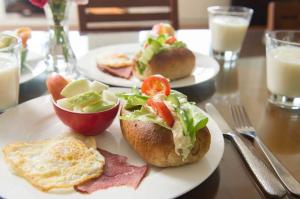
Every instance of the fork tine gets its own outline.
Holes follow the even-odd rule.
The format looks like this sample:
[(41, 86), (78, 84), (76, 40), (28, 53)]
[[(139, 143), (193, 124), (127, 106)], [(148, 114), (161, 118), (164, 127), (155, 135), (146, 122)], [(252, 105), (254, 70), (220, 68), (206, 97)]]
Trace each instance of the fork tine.
[(244, 115), (242, 111), (243, 111), (241, 107), (242, 106), (237, 105), (236, 108), (237, 106), (237, 112), (239, 113), (237, 113), (240, 119), (241, 124), (244, 129), (246, 126), (247, 126)]
[(245, 123), (247, 126), (251, 126), (251, 122), (245, 109), (244, 106), (241, 106), (241, 108), (242, 114), (240, 114), (244, 117)]
[(229, 107), (231, 108), (231, 112), (235, 126), (236, 127), (238, 127), (238, 119), (235, 111), (235, 107), (236, 106), (232, 105)]
[(236, 108), (236, 106), (235, 105), (231, 105), (230, 108), (231, 108), (231, 112), (233, 117), (234, 123), (236, 128), (241, 128), (241, 124), (240, 126), (241, 123), (240, 123)]

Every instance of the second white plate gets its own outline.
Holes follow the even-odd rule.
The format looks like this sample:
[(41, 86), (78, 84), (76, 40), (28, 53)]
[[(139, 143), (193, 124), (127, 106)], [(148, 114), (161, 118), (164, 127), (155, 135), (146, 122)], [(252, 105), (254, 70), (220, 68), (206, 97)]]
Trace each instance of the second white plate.
[[(129, 80), (122, 78), (116, 77), (109, 74), (103, 72), (98, 69), (96, 65), (96, 60), (98, 56), (102, 55), (118, 53), (124, 53), (132, 57), (139, 50), (140, 46), (138, 43), (129, 43), (125, 44), (106, 46), (92, 50), (78, 60), (78, 70), (85, 76), (91, 79), (97, 80), (110, 85), (124, 87), (131, 87), (135, 86), (139, 87), (142, 82), (134, 76)], [(216, 60), (208, 56), (197, 53), (195, 53), (196, 57), (196, 68), (193, 73), (189, 76), (178, 80), (171, 81), (171, 87), (174, 88), (187, 87), (206, 82), (216, 76), (219, 70), (219, 65)]]

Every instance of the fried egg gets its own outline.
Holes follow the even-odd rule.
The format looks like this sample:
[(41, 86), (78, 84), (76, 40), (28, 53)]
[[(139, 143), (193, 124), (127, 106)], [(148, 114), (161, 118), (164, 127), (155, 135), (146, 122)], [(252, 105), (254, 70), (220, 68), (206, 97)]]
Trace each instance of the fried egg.
[(126, 54), (120, 53), (116, 54), (114, 54), (103, 56), (98, 57), (97, 60), (97, 64), (100, 65), (106, 66), (114, 68), (128, 67), (133, 65), (133, 62)]
[(53, 189), (66, 188), (71, 188), (74, 186), (101, 175), (103, 171), (103, 167), (105, 163), (104, 157), (96, 150), (96, 143), (95, 138), (82, 136), (74, 134), (75, 135), (65, 135), (54, 139), (50, 139), (39, 141), (12, 143), (4, 147), (3, 151), (5, 159), (15, 173), (29, 181), (32, 185), (43, 191), (48, 191)]

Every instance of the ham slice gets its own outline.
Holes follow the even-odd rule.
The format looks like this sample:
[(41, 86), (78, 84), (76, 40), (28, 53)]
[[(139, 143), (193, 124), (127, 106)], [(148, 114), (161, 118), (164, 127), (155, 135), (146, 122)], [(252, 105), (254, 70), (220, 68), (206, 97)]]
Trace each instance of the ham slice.
[(104, 72), (111, 74), (111, 75), (123, 78), (128, 79), (131, 77), (132, 73), (132, 66), (122, 67), (116, 68), (103, 65), (97, 64), (98, 69), (102, 70)]
[(102, 149), (98, 149), (101, 154), (105, 157), (105, 166), (103, 174), (98, 178), (89, 181), (79, 185), (75, 186), (75, 189), (80, 192), (87, 193), (91, 193), (98, 190), (105, 189), (112, 187), (119, 186), (123, 186), (125, 185), (130, 186), (136, 189), (144, 177), (148, 169), (147, 165), (137, 166), (131, 165), (127, 163), (127, 157), (111, 153)]

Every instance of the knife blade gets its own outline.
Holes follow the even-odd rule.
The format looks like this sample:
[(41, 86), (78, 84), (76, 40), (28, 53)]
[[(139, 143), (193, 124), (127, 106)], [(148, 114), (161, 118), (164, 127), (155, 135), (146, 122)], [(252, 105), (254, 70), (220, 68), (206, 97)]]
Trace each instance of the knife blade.
[(215, 107), (211, 103), (207, 103), (205, 106), (206, 111), (218, 124), (224, 136), (234, 142), (235, 145), (247, 164), (253, 174), (258, 182), (266, 193), (272, 197), (278, 197), (282, 198), (287, 193), (285, 189), (280, 182), (271, 171), (248, 147), (242, 140), (229, 126)]

